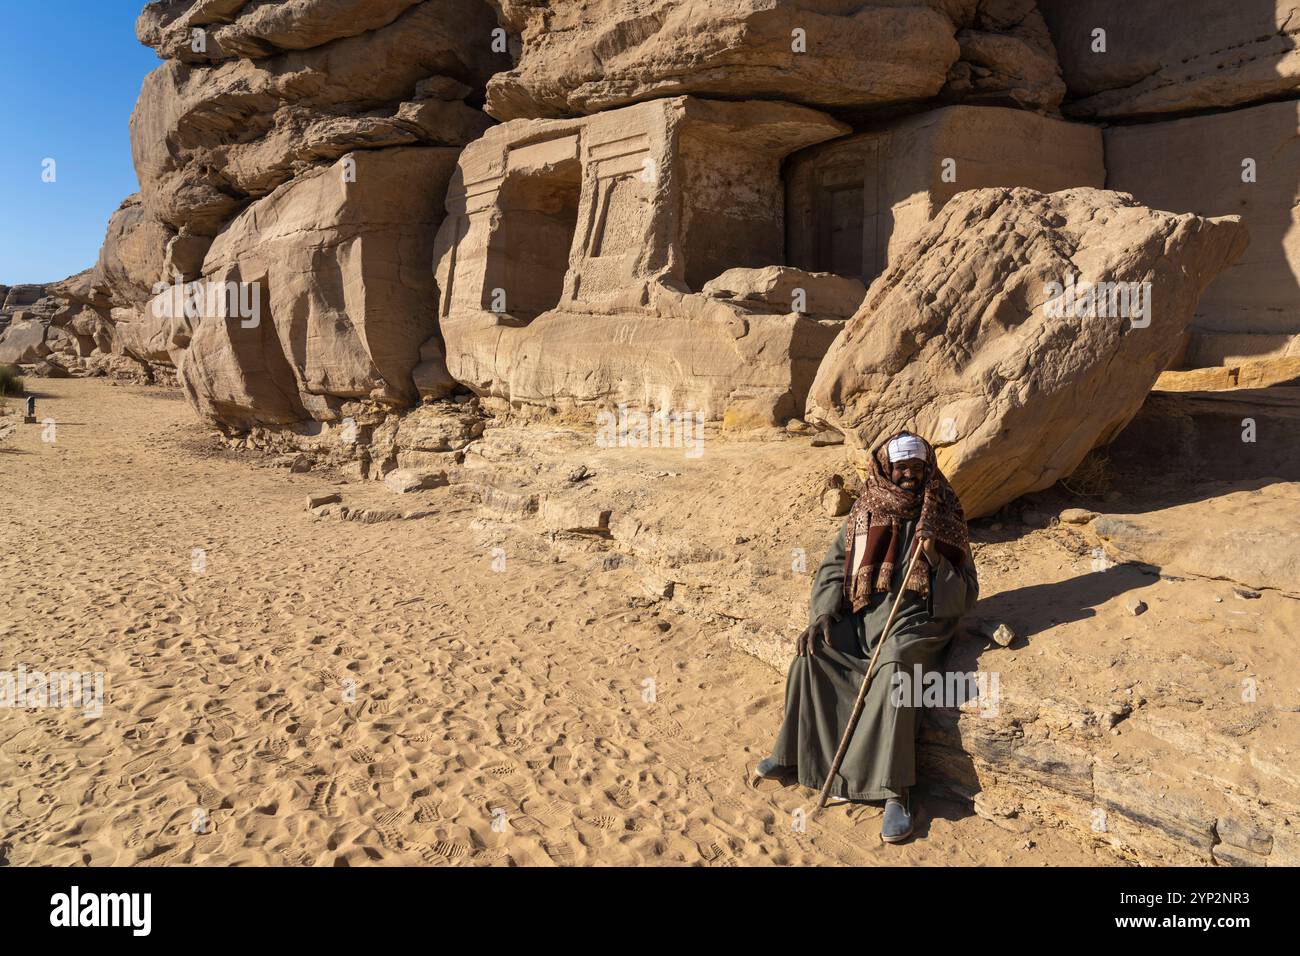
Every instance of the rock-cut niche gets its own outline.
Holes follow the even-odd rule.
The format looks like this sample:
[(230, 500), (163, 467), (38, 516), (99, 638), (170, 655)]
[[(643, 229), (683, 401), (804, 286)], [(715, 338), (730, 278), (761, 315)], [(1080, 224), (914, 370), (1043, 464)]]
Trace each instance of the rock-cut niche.
[(550, 165), (508, 172), (497, 197), (499, 211), (488, 246), (482, 307), (525, 324), (541, 313), (557, 307), (562, 295), (577, 223), (581, 188), (581, 163), (575, 158)]

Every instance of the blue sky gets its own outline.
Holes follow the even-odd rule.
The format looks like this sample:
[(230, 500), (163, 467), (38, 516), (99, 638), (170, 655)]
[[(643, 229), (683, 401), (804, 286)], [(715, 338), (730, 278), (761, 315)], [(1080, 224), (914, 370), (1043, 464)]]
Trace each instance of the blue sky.
[[(94, 264), (109, 217), (123, 198), (138, 189), (130, 151), (128, 123), (144, 75), (160, 63), (153, 51), (135, 41), (134, 24), (144, 0), (0, 0), (0, 149), (0, 284), (56, 281)], [(55, 159), (55, 182), (42, 182), (42, 162), (47, 158)]]

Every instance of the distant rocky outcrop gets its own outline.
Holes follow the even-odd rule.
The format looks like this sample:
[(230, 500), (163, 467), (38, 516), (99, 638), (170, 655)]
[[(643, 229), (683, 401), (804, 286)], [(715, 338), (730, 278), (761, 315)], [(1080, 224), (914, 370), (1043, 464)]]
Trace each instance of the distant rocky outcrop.
[[(61, 286), (42, 323), (42, 336), (26, 325), (12, 335), (10, 352), (28, 360), (45, 348), (52, 329), (71, 322), (117, 365), (170, 381), (192, 341), (198, 341), (190, 393), (202, 414), (221, 425), (309, 417), (335, 397), (372, 395), (402, 406), (419, 398), (409, 370), (422, 361), (420, 346), (436, 332), (428, 248), (439, 223), (447, 169), (458, 147), (478, 137), (494, 121), (479, 109), (488, 78), (510, 61), (493, 37), (497, 17), (484, 0), (295, 0), (273, 4), (238, 0), (164, 0), (146, 5), (136, 25), (139, 39), (156, 50), (165, 62), (146, 77), (131, 122), (133, 156), (142, 189), (112, 215), (95, 268)], [(206, 329), (203, 292), (218, 272), (222, 282), (261, 283), (253, 295), (264, 296), (270, 337), (219, 346), (217, 329)], [(313, 181), (338, 161), (346, 193), (325, 197), (316, 213), (303, 212), (310, 185), (283, 196), (279, 189)], [(304, 228), (297, 239), (262, 242), (261, 231), (275, 221), (294, 221)], [(427, 347), (425, 382), (444, 392), (452, 385)], [(263, 366), (276, 370), (276, 388), (260, 387), (244, 373)], [(289, 350), (289, 365), (262, 353)], [(290, 368), (303, 370), (301, 394)], [(287, 344), (275, 345), (277, 320)], [(333, 277), (323, 263), (336, 259)], [(358, 154), (384, 155), (371, 162)]]
[(28, 364), (38, 362), (52, 351), (46, 341), (48, 326), (35, 318), (28, 318), (24, 316), (10, 321), (0, 336), (0, 364)]
[(93, 272), (88, 270), (61, 282), (44, 285), (26, 284), (6, 289), (0, 313), (0, 364), (21, 365), (27, 373), (38, 376), (63, 377), (87, 374), (149, 380), (155, 377), (148, 367), (121, 349), (112, 323), (103, 311), (91, 304)]

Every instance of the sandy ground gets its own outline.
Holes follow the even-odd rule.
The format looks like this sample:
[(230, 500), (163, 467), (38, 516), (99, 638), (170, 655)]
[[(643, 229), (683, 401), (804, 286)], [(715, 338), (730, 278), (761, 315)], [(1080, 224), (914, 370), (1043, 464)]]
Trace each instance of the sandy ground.
[(95, 720), (74, 709), (0, 709), (0, 860), (19, 865), (197, 864), (350, 865), (375, 864), (1067, 864), (1107, 862), (1056, 830), (1007, 833), (958, 804), (928, 798), (918, 813), (918, 837), (903, 847), (880, 843), (878, 805), (835, 807), (800, 833), (791, 823), (814, 799), (809, 791), (747, 781), (779, 724), (784, 680), (767, 666), (729, 647), (721, 629), (640, 599), (619, 570), (596, 575), (526, 537), (499, 542), (475, 523), (474, 508), (445, 489), (429, 494), (436, 513), (424, 519), (371, 524), (313, 519), (303, 497), (326, 483), (321, 476), (254, 467), (213, 446), (176, 392), (70, 379), (38, 382), (40, 415), (56, 419), (55, 442), (43, 442), (40, 425), (23, 425), (1, 447), (0, 667), (105, 673), (104, 715)]

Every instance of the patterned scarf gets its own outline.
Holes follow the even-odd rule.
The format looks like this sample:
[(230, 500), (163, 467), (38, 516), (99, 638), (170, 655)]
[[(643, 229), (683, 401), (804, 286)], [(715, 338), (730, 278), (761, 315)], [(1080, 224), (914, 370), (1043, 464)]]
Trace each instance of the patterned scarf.
[[(872, 452), (865, 488), (847, 517), (845, 559), (845, 600), (855, 613), (865, 607), (873, 593), (889, 591), (898, 560), (909, 561), (912, 555), (900, 555), (900, 522), (916, 519), (914, 542), (922, 536), (935, 537), (939, 552), (957, 566), (970, 559), (969, 532), (961, 505), (949, 482), (938, 467), (933, 448), (927, 442), (927, 466), (923, 489), (917, 493), (907, 492), (892, 481), (887, 445), (897, 436), (891, 436)], [(917, 561), (903, 588), (928, 596), (930, 587), (928, 567), (923, 558)], [(864, 554), (855, 576), (852, 572), (855, 546), (859, 535), (866, 535)]]

